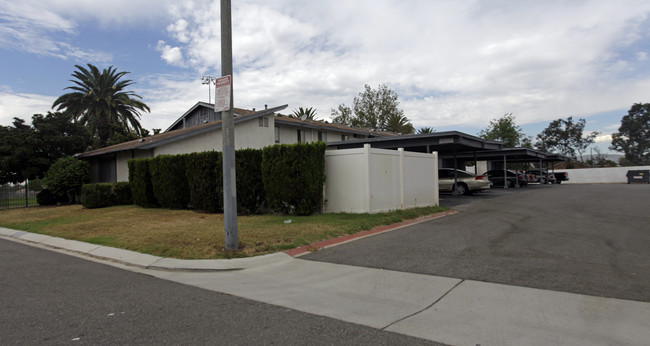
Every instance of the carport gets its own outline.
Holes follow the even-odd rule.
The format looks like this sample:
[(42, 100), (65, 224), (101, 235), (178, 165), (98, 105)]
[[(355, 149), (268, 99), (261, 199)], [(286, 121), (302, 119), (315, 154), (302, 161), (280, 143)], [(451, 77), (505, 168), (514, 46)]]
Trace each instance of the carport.
[[(333, 149), (337, 150), (344, 149), (361, 148), (366, 144), (370, 144), (372, 148), (388, 149), (395, 150), (402, 148), (407, 151), (426, 153), (438, 152), (440, 167), (451, 168), (465, 168), (459, 166), (459, 155), (468, 155), (476, 160), (480, 152), (503, 150), (503, 142), (491, 141), (456, 131), (448, 131), (425, 134), (357, 139), (353, 140), (328, 143), (328, 149)], [(457, 175), (454, 180), (457, 182)]]
[(461, 169), (465, 168), (463, 161), (474, 161), (475, 174), (478, 174), (476, 161), (483, 161), (498, 162), (505, 170), (508, 162), (539, 162), (541, 168), (543, 163), (562, 161), (567, 160), (564, 156), (557, 154), (549, 154), (538, 150), (526, 148), (503, 148), (503, 142), (491, 141), (457, 131), (448, 131), (425, 134), (358, 139), (328, 143), (328, 149), (340, 149), (361, 148), (365, 144), (369, 144), (374, 148), (389, 149), (396, 150), (401, 147), (406, 151), (410, 151), (426, 153), (438, 152), (440, 167)]
[[(554, 153), (547, 153), (538, 150), (526, 148), (503, 148), (505, 149), (484, 151), (473, 153), (461, 153), (454, 155), (454, 160), (472, 160), (476, 163), (477, 160), (484, 161), (488, 161), (494, 163), (498, 163), (499, 169), (504, 169), (504, 175), (507, 168), (507, 163), (517, 162), (518, 163), (528, 163), (532, 162), (539, 163), (539, 168), (543, 168), (543, 163), (546, 163), (546, 169), (548, 172), (548, 164), (561, 161), (566, 161), (567, 157)], [(448, 159), (451, 156), (446, 155)], [(475, 167), (475, 174), (479, 174), (477, 173)]]

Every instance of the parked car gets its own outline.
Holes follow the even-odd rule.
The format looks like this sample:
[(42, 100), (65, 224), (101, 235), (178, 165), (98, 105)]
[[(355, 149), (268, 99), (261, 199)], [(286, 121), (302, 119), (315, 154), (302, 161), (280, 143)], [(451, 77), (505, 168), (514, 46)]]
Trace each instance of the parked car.
[[(462, 195), (489, 189), (491, 184), (487, 177), (483, 175), (477, 176), (472, 173), (462, 170), (456, 170), (452, 168), (439, 168), (438, 173), (438, 179), (439, 191), (454, 192), (454, 187), (457, 194)], [(455, 185), (455, 181), (454, 179), (455, 175), (454, 171), (456, 171), (457, 181), (457, 185)]]
[(556, 179), (554, 174), (553, 173), (549, 173), (545, 170), (536, 169), (534, 170), (529, 170), (525, 173), (534, 174), (536, 177), (535, 181), (531, 181), (529, 178), (529, 182), (538, 182), (536, 183), (545, 184), (551, 183), (552, 184), (556, 183)]
[(503, 186), (505, 185), (510, 188), (515, 187), (517, 183), (522, 187), (526, 187), (528, 185), (528, 181), (525, 174), (510, 170), (505, 171), (507, 175), (504, 180), (504, 170), (491, 170), (484, 173), (492, 183), (495, 186)]
[(567, 172), (554, 172), (555, 177), (557, 182), (557, 184), (561, 184), (564, 181), (568, 181), (569, 179), (569, 177)]

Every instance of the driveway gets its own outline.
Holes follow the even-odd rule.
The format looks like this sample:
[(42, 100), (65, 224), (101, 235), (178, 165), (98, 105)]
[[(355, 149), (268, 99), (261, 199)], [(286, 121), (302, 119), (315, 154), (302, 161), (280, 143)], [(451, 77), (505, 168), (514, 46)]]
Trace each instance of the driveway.
[(457, 214), (351, 242), (300, 257), (311, 260), (449, 277), (607, 297), (650, 302), (650, 185), (600, 184), (583, 185), (532, 185), (526, 188), (504, 190), (496, 189), (473, 196), (441, 195), (441, 204), (459, 210)]

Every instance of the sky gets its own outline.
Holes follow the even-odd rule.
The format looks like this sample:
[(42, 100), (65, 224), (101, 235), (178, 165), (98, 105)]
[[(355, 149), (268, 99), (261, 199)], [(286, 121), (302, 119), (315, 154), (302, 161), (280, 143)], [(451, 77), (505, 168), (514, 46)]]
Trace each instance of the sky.
[[(351, 105), (366, 83), (375, 89), (384, 83), (398, 94), (401, 109), (416, 128), (427, 126), (439, 131), (458, 130), (475, 136), (493, 120), (512, 112), (525, 134), (534, 138), (553, 120), (570, 117), (587, 119), (586, 132), (599, 131), (597, 147), (605, 154), (622, 118), (634, 103), (650, 103), (650, 0), (485, 1), (389, 0), (232, 0), (233, 64), (234, 106), (247, 109), (288, 104), (287, 113), (299, 107), (315, 107), (318, 119), (331, 120), (331, 110), (342, 104)], [(0, 125), (9, 126), (15, 116), (30, 122), (32, 114), (47, 114), (56, 98), (67, 92), (76, 65), (88, 64), (130, 72), (125, 77), (135, 82), (129, 89), (142, 97), (152, 112), (142, 114), (141, 123), (146, 129), (165, 129), (198, 101), (215, 100), (200, 77), (221, 75), (220, 46), (220, 0), (110, 0), (0, 0)]]

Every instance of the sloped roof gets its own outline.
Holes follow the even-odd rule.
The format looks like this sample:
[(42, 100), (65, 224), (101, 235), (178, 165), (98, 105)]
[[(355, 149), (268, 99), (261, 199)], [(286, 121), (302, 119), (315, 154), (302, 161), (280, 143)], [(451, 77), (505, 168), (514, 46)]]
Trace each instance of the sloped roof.
[[(164, 132), (168, 132), (178, 124), (186, 117), (193, 112), (196, 108), (200, 107), (204, 107), (214, 109), (214, 104), (207, 103), (199, 101), (169, 126)], [(239, 108), (234, 107), (233, 109), (236, 117), (239, 116), (250, 115), (255, 113), (255, 111)]]
[[(122, 143), (82, 153), (76, 157), (85, 158), (104, 155), (127, 150), (145, 150), (166, 144), (214, 130), (222, 127), (222, 121), (216, 121), (186, 128), (165, 132), (159, 134)], [(272, 114), (288, 107), (288, 105), (285, 105), (267, 109), (255, 112), (246, 110), (238, 114), (245, 114), (234, 118), (235, 124), (242, 122), (249, 121), (265, 115)]]
[(391, 132), (378, 131), (361, 128), (354, 128), (343, 125), (316, 120), (312, 120), (308, 119), (303, 121), (302, 119), (279, 114), (275, 118), (275, 123), (298, 127), (317, 129), (322, 130), (333, 130), (339, 132), (377, 137), (390, 137), (399, 135), (399, 134)]

